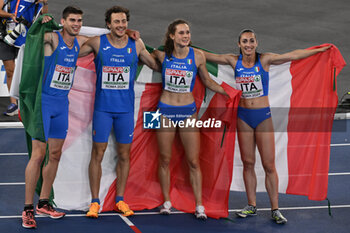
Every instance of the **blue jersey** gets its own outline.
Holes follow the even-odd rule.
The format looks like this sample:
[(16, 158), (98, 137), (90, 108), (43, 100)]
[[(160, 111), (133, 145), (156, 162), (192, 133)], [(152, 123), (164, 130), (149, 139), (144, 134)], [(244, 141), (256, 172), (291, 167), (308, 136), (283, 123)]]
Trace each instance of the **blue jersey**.
[[(17, 13), (16, 17), (18, 18), (22, 16), (30, 23), (34, 23), (33, 22), (36, 17), (40, 12), (41, 11), (43, 6), (41, 3), (35, 4), (36, 0), (13, 0), (7, 4), (7, 8), (6, 11), (10, 13), (16, 13), (16, 7), (17, 9)], [(26, 36), (29, 29), (26, 25), (23, 29), (22, 27), (22, 33), (19, 35), (14, 44), (17, 47), (19, 47), (25, 43)], [(12, 30), (13, 30), (16, 25), (11, 19), (7, 23), (8, 27), (7, 30), (9, 34)], [(5, 5), (8, 1), (9, 0), (5, 0), (4, 3)], [(18, 2), (18, 6), (17, 8), (17, 4)]]
[(97, 55), (94, 61), (95, 63), (97, 79), (96, 81), (95, 110), (109, 112), (129, 112), (134, 111), (134, 101), (135, 97), (134, 90), (134, 81), (137, 73), (138, 57), (137, 55), (135, 41), (130, 38), (129, 37), (127, 45), (123, 48), (116, 48), (110, 44), (106, 35), (100, 35), (100, 47)]
[(57, 47), (51, 56), (45, 56), (43, 83), (42, 93), (53, 96), (67, 96), (73, 84), (74, 74), (80, 48), (76, 37), (72, 49), (68, 48), (59, 32), (57, 33), (59, 40)]
[(172, 92), (181, 93), (185, 93), (192, 92), (195, 82), (197, 72), (197, 68), (195, 62), (194, 48), (189, 47), (189, 52), (186, 58), (183, 59), (179, 59), (173, 56), (169, 58), (165, 56), (162, 66), (162, 77), (163, 89)]
[(244, 67), (242, 63), (242, 55), (241, 53), (236, 64), (235, 71), (236, 89), (242, 90), (242, 98), (254, 98), (268, 95), (269, 83), (269, 73), (264, 70), (261, 64), (260, 59), (260, 55), (257, 54), (257, 61), (253, 67), (249, 68)]

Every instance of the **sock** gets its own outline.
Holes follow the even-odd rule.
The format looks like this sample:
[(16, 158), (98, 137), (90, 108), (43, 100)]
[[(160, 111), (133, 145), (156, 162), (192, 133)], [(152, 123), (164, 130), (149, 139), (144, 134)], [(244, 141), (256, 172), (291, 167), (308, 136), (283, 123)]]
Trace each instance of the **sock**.
[(25, 211), (29, 210), (34, 211), (34, 207), (33, 204), (25, 204), (24, 208), (24, 212)]
[(96, 202), (100, 205), (100, 201), (99, 198), (94, 198), (96, 199), (92, 199), (91, 202), (91, 203)]
[(44, 205), (48, 205), (49, 203), (49, 199), (39, 199), (38, 206), (38, 208), (42, 208)]
[(116, 196), (115, 201), (117, 203), (120, 201), (124, 201), (124, 200), (123, 196)]

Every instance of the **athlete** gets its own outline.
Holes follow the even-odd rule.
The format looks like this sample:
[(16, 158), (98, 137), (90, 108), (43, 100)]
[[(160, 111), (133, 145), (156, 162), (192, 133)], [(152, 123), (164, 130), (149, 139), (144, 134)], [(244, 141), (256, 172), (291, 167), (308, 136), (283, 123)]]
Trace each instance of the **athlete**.
[(199, 158), (200, 138), (199, 129), (194, 127), (188, 128), (183, 128), (174, 126), (168, 122), (186, 121), (197, 118), (196, 106), (192, 92), (194, 85), (197, 73), (199, 74), (204, 85), (214, 91), (226, 95), (226, 93), (221, 86), (211, 79), (206, 68), (206, 60), (204, 54), (200, 50), (190, 47), (191, 37), (189, 24), (185, 21), (180, 19), (173, 22), (169, 25), (165, 38), (164, 53), (157, 50), (153, 53), (162, 64), (163, 89), (158, 106), (159, 111), (162, 115), (160, 120), (171, 127), (166, 129), (162, 128), (157, 131), (157, 137), (160, 154), (159, 163), (158, 174), (163, 196), (164, 202), (160, 210), (160, 214), (170, 214), (172, 206), (169, 193), (170, 189), (170, 172), (169, 167), (173, 142), (177, 128), (185, 151), (190, 174), (190, 181), (194, 194), (196, 207), (195, 216), (200, 219), (206, 219), (205, 209), (202, 202), (202, 177), (200, 167)]
[(92, 200), (89, 210), (86, 215), (88, 217), (97, 218), (100, 207), (99, 192), (102, 171), (101, 164), (108, 142), (108, 138), (113, 125), (115, 133), (118, 159), (116, 171), (117, 177), (117, 185), (116, 183), (117, 194), (115, 198), (115, 210), (122, 213), (126, 217), (134, 214), (127, 204), (124, 200), (124, 194), (130, 166), (130, 148), (133, 137), (134, 125), (134, 83), (139, 59), (153, 69), (160, 69), (157, 61), (150, 55), (141, 39), (136, 40), (132, 39), (126, 34), (129, 18), (129, 10), (119, 6), (114, 6), (106, 11), (105, 16), (106, 27), (110, 29), (110, 33), (91, 38), (83, 45), (79, 56), (84, 56), (92, 52), (94, 53), (97, 78), (96, 87), (95, 103), (93, 117), (93, 141), (90, 164), (89, 165), (89, 177)]
[(45, 142), (32, 138), (32, 154), (25, 171), (25, 205), (22, 214), (22, 226), (26, 228), (36, 228), (37, 225), (34, 216), (34, 212), (33, 199), (36, 186), (40, 173), (40, 168), (45, 156), (47, 144), (49, 149), (49, 160), (42, 170), (43, 182), (41, 190), (39, 202), (36, 208), (36, 213), (56, 219), (64, 217), (65, 213), (56, 211), (49, 202), (49, 197), (56, 174), (59, 162), (62, 152), (62, 147), (67, 133), (68, 125), (68, 94), (73, 82), (74, 73), (80, 47), (82, 43), (86, 41), (87, 37), (77, 37), (82, 25), (82, 18), (83, 12), (77, 7), (68, 6), (63, 10), (61, 22), (63, 27), (62, 31), (45, 33), (44, 38), (44, 52), (45, 56), (43, 81), (42, 86), (42, 117), (44, 126)]
[(275, 165), (275, 152), (274, 131), (268, 96), (269, 82), (269, 71), (270, 65), (277, 65), (294, 60), (302, 59), (326, 50), (331, 46), (308, 50), (296, 50), (283, 54), (266, 53), (260, 54), (256, 51), (258, 44), (255, 32), (249, 29), (245, 29), (239, 34), (238, 41), (238, 46), (240, 49), (240, 55), (226, 54), (221, 55), (204, 52), (208, 61), (232, 66), (235, 72), (236, 88), (242, 91), (242, 97), (239, 101), (237, 126), (239, 147), (243, 164), (243, 175), (248, 203), (246, 207), (236, 214), (243, 218), (256, 215), (256, 194), (257, 180), (254, 168), (256, 159), (255, 156), (256, 145), (260, 153), (263, 167), (266, 175), (265, 184), (271, 203), (271, 215), (273, 220), (279, 224), (283, 224), (288, 221), (281, 213), (278, 208), (278, 177)]

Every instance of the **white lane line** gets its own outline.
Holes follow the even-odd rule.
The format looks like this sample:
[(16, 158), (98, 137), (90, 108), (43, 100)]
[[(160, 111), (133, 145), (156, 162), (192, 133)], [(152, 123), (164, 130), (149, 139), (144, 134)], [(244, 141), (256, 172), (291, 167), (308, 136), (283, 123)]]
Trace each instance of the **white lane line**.
[[(28, 153), (0, 153), (0, 156), (17, 156), (28, 155)], [(342, 143), (340, 144), (331, 144), (329, 145), (333, 147), (342, 146), (350, 146), (350, 143)]]
[(0, 183), (0, 186), (13, 185), (25, 185), (25, 182), (15, 182), (11, 183)]
[(350, 143), (340, 143), (336, 144), (330, 144), (331, 148), (333, 145), (333, 147), (342, 146), (350, 146)]
[[(25, 185), (25, 183), (23, 182), (14, 182), (12, 183), (0, 183), (0, 186), (13, 185)], [(328, 173), (329, 176), (337, 176), (346, 175), (350, 175), (350, 172), (341, 172), (339, 173)], [(175, 214), (177, 213), (175, 212), (171, 212)], [(181, 213), (180, 211), (179, 213)]]
[(0, 153), (0, 156), (19, 156), (28, 155), (28, 153)]
[[(328, 205), (324, 206), (313, 206), (293, 207), (281, 207), (278, 209), (283, 210), (299, 210), (320, 209), (328, 209)], [(128, 224), (127, 221), (132, 224), (130, 220), (127, 218), (118, 213), (100, 213), (99, 216), (120, 216), (124, 221), (124, 218), (127, 219), (126, 223)], [(158, 212), (136, 212), (135, 215), (160, 215), (160, 213)], [(21, 218), (23, 216), (19, 215), (14, 215), (10, 216), (0, 216), (0, 219), (2, 219)], [(331, 205), (331, 209), (340, 208), (350, 208), (350, 205)], [(85, 214), (68, 214), (64, 216), (67, 217), (85, 217)], [(270, 208), (258, 208), (259, 211), (269, 211), (272, 209)], [(236, 212), (242, 210), (240, 209), (230, 209), (229, 212)], [(173, 213), (180, 214), (185, 214), (184, 212), (178, 211), (172, 211), (172, 215)], [(36, 215), (36, 218), (46, 217), (48, 216)]]
[(331, 176), (344, 175), (350, 175), (350, 172), (343, 172), (341, 173), (330, 173), (327, 175)]
[(141, 232), (128, 218), (121, 215), (119, 215), (126, 224), (136, 233), (141, 233)]

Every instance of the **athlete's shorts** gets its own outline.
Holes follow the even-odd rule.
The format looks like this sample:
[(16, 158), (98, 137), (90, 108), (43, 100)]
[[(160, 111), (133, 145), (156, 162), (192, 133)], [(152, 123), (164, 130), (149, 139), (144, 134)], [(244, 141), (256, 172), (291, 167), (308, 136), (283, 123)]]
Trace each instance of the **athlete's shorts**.
[(263, 108), (259, 109), (249, 109), (238, 106), (238, 117), (248, 124), (251, 128), (255, 129), (260, 123), (267, 119), (271, 117), (271, 114), (270, 107)]
[(69, 103), (67, 95), (63, 97), (53, 96), (47, 95), (42, 93), (42, 117), (46, 142), (50, 138), (65, 139), (67, 134), (68, 128), (68, 119)]
[(166, 104), (160, 101), (159, 102), (157, 107), (159, 110), (159, 111), (161, 114), (169, 119), (174, 122), (182, 121), (192, 116), (196, 111), (197, 110), (195, 102), (191, 103), (192, 104), (181, 106), (174, 106)]
[(134, 112), (118, 113), (114, 113), (99, 111), (95, 110), (93, 114), (93, 124), (92, 128), (93, 132), (93, 141), (101, 143), (108, 142), (108, 139), (113, 125), (115, 137), (117, 142), (125, 144), (129, 144), (133, 141), (134, 123)]

